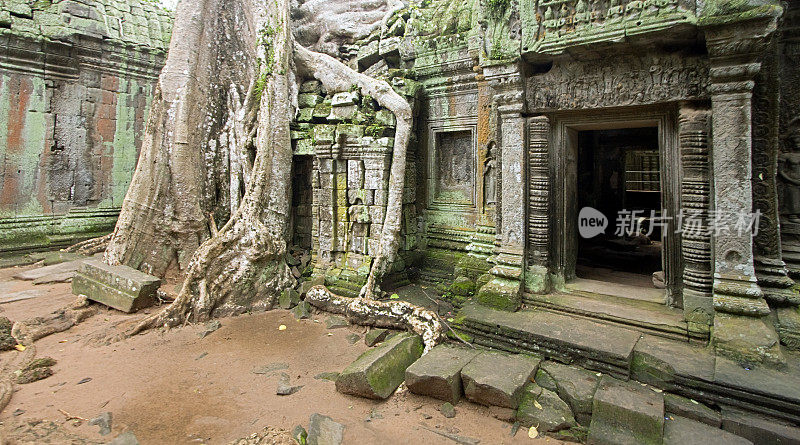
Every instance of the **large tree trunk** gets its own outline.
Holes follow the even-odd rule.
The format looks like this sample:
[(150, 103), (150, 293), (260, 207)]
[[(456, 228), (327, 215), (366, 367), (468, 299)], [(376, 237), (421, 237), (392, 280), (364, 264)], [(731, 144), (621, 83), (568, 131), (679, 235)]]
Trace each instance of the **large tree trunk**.
[(155, 93), (138, 162), (113, 237), (105, 254), (105, 260), (111, 264), (125, 264), (162, 277), (170, 266), (185, 267), (192, 254), (209, 235), (202, 200), (203, 178), (203, 150), (198, 149), (207, 143), (209, 131), (205, 124), (209, 115), (213, 114), (214, 101), (209, 97), (214, 88), (214, 68), (217, 64), (220, 43), (216, 35), (221, 26), (219, 0), (202, 0), (195, 2), (183, 1), (179, 5), (167, 62), (160, 76)]
[[(140, 323), (136, 331), (159, 325), (176, 325), (189, 319), (194, 320), (271, 308), (281, 290), (295, 283), (285, 262), (287, 229), (290, 215), (290, 176), (292, 157), (289, 125), (294, 115), (296, 91), (291, 57), (291, 34), (288, 28), (288, 0), (278, 0), (262, 4), (248, 0), (242, 0), (243, 15), (251, 20), (251, 26), (256, 32), (243, 36), (244, 53), (257, 55), (259, 71), (245, 88), (233, 86), (229, 95), (238, 88), (248, 92), (244, 108), (255, 107), (244, 112), (228, 105), (227, 120), (237, 120), (231, 127), (241, 129), (238, 133), (254, 134), (255, 157), (249, 177), (245, 178), (246, 190), (237, 209), (226, 224), (196, 250), (188, 266), (183, 286), (177, 299), (166, 309)], [(247, 137), (228, 138), (230, 143), (251, 144)], [(249, 131), (249, 116), (255, 117), (253, 132)], [(220, 1), (217, 6), (231, 8), (231, 4)], [(242, 152), (241, 147), (232, 147), (229, 152)]]
[[(412, 125), (412, 110), (407, 101), (387, 84), (355, 71), (332, 57), (311, 51), (294, 42), (289, 27), (289, 0), (262, 3), (255, 0), (204, 0), (198, 9), (184, 0), (179, 6), (167, 65), (159, 83), (159, 91), (147, 129), (148, 137), (106, 259), (110, 263), (124, 263), (161, 276), (172, 263), (185, 269), (185, 281), (177, 299), (167, 309), (142, 321), (133, 332), (163, 325), (173, 326), (187, 321), (270, 308), (282, 289), (296, 284), (285, 262), (290, 217), (292, 153), (289, 126), (296, 112), (297, 86), (295, 73), (319, 79), (330, 93), (358, 88), (395, 114), (397, 122), (387, 208), (380, 245), (361, 295), (367, 301), (379, 292), (378, 284), (396, 255), (400, 230), (406, 156)], [(209, 203), (203, 190), (211, 182), (204, 171), (209, 155), (206, 146), (214, 131), (226, 136), (218, 139), (229, 145), (219, 149), (229, 155), (230, 200), (221, 206), (236, 209), (224, 226), (217, 231), (214, 219), (205, 217), (217, 203)], [(432, 338), (438, 339), (442, 328), (434, 325)], [(209, 117), (216, 118), (225, 125), (208, 125)], [(239, 202), (238, 183), (244, 182), (244, 193)], [(254, 148), (255, 157), (251, 165), (246, 152)], [(256, 60), (256, 70), (246, 64)], [(208, 100), (204, 95), (223, 96)], [(385, 320), (383, 324), (398, 323), (394, 320)], [(374, 319), (386, 318), (377, 312)]]

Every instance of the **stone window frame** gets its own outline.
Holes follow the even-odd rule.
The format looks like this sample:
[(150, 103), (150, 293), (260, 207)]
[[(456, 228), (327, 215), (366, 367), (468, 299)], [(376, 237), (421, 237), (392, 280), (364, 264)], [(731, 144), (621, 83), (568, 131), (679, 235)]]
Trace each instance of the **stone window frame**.
[[(435, 209), (448, 209), (471, 210), (477, 211), (478, 207), (478, 176), (477, 178), (478, 170), (477, 123), (445, 123), (437, 125), (431, 125), (428, 130), (428, 141), (429, 153), (427, 161), (427, 184), (428, 188), (427, 199), (427, 207)], [(450, 133), (466, 132), (470, 131), (472, 146), (472, 173), (473, 177), (472, 192), (471, 196), (472, 200), (471, 204), (444, 202), (436, 199), (436, 187), (437, 181), (436, 166), (436, 162), (439, 146), (438, 148), (439, 135)]]
[[(557, 112), (549, 115), (552, 123), (550, 141), (550, 169), (553, 187), (553, 210), (551, 218), (552, 236), (551, 248), (552, 272), (567, 282), (574, 279), (577, 260), (577, 195), (577, 139), (578, 131), (656, 127), (658, 132), (661, 173), (662, 207), (668, 211), (668, 216), (673, 218), (679, 214), (681, 206), (681, 184), (682, 172), (677, 120), (678, 115), (677, 104), (662, 104), (655, 106), (634, 107), (623, 109), (603, 109)], [(670, 229), (665, 232), (662, 261), (666, 282), (666, 301), (681, 301), (683, 263), (681, 251), (681, 236)], [(617, 216), (607, 215), (609, 219), (609, 230), (614, 230)]]

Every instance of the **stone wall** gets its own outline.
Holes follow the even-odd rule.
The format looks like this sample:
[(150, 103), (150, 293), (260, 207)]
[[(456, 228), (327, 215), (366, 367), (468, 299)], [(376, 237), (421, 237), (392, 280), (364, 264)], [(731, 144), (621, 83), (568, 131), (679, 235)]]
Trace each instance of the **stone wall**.
[[(395, 119), (392, 113), (378, 105), (374, 99), (354, 91), (326, 94), (318, 81), (309, 81), (302, 84), (299, 97), (300, 110), (292, 128), (295, 178), (293, 184), (311, 186), (310, 206), (305, 192), (295, 190), (293, 206), (294, 241), (301, 245), (309, 225), (315, 276), (323, 276), (327, 285), (337, 294), (355, 297), (365, 282), (379, 244), (388, 201), (389, 176), (394, 140)], [(413, 263), (418, 243), (415, 203), (416, 199), (414, 154), (416, 148), (412, 146), (409, 151), (401, 233), (401, 253), (388, 276), (389, 287), (408, 282), (405, 268)], [(415, 81), (393, 77), (392, 84), (413, 103), (416, 92)], [(308, 161), (312, 156), (313, 166), (310, 170), (302, 168)], [(312, 177), (303, 179), (303, 170)]]
[(164, 62), (170, 35), (172, 19), (169, 12), (138, 0), (68, 1), (32, 3), (18, 0), (4, 0), (0, 9), (0, 122), (8, 123), (0, 128), (0, 255), (21, 251), (65, 246), (80, 240), (111, 232), (135, 166), (156, 79)]

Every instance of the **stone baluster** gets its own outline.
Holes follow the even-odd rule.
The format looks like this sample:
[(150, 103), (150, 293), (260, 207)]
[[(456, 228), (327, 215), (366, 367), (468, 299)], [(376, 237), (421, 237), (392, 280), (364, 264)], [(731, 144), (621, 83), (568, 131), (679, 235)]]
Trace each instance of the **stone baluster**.
[(741, 233), (736, 229), (740, 214), (753, 210), (752, 187), (752, 97), (755, 78), (761, 67), (760, 58), (763, 54), (768, 36), (775, 30), (776, 21), (773, 16), (732, 24), (714, 24), (704, 27), (710, 59), (712, 118), (714, 206), (712, 242), (714, 261), (713, 303), (716, 310), (712, 340), (718, 354), (726, 355), (740, 362), (779, 364), (785, 363), (774, 327), (765, 319), (770, 311), (757, 280), (754, 266), (753, 237), (750, 232)]
[(538, 293), (546, 293), (550, 290), (549, 276), (550, 214), (549, 210), (550, 188), (549, 150), (550, 120), (544, 116), (538, 116), (530, 119), (529, 124), (528, 159), (529, 208), (527, 233), (528, 241), (527, 249), (528, 255), (528, 267), (526, 271), (526, 290)]
[(710, 189), (709, 114), (708, 110), (698, 109), (689, 104), (682, 104), (679, 114), (679, 138), (683, 175), (681, 187), (682, 217), (681, 221), (682, 255), (684, 263), (683, 278), (683, 305), (686, 322), (709, 327), (713, 322), (714, 312), (712, 294), (713, 281), (711, 259), (711, 245), (707, 221), (709, 215)]

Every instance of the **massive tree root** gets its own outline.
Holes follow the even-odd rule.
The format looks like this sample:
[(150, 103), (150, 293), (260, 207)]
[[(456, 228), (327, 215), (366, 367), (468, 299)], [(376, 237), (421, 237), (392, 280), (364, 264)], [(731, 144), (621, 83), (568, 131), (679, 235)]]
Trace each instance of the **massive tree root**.
[(408, 330), (422, 336), (426, 352), (444, 339), (445, 330), (436, 313), (402, 301), (380, 301), (361, 298), (352, 299), (335, 295), (323, 286), (315, 286), (307, 292), (306, 300), (313, 306), (324, 311), (345, 315), (351, 323), (370, 326)]
[(6, 361), (0, 371), (0, 412), (4, 409), (10, 401), (13, 394), (17, 371), (21, 370), (28, 366), (36, 358), (36, 350), (35, 341), (53, 334), (65, 331), (97, 313), (97, 306), (90, 306), (87, 300), (82, 297), (70, 305), (53, 313), (47, 317), (36, 317), (32, 319), (15, 323), (12, 328), (11, 334), (24, 349)]
[[(442, 327), (435, 314), (407, 303), (374, 301), (380, 292), (379, 284), (396, 255), (399, 240), (407, 152), (413, 117), (410, 104), (387, 83), (357, 72), (330, 56), (313, 52), (294, 42), (289, 27), (289, 0), (262, 3), (254, 0), (240, 0), (232, 5), (243, 9), (242, 16), (252, 24), (234, 49), (259, 57), (259, 72), (237, 80), (249, 82), (245, 99), (241, 102), (238, 88), (233, 82), (224, 86), (228, 93), (225, 132), (228, 152), (240, 156), (231, 170), (231, 184), (243, 183), (244, 194), (237, 206), (238, 195), (231, 190), (231, 207), (236, 209), (226, 224), (218, 230), (210, 217), (207, 240), (198, 247), (188, 262), (183, 286), (176, 300), (164, 310), (141, 321), (127, 336), (158, 326), (175, 326), (186, 322), (270, 308), (282, 290), (295, 284), (285, 260), (290, 214), (290, 204), (292, 151), (289, 126), (295, 114), (298, 88), (294, 76), (319, 79), (329, 93), (359, 89), (396, 115), (396, 124), (387, 207), (379, 247), (359, 299), (346, 300), (331, 295), (325, 288), (316, 288), (308, 298), (317, 308), (343, 313), (356, 323), (407, 329), (420, 333), (429, 348), (442, 339)], [(158, 137), (162, 147), (179, 147), (178, 153), (184, 158), (191, 146), (177, 143), (178, 139), (189, 139), (190, 95), (185, 91), (200, 91), (198, 75), (184, 76), (176, 83), (178, 91), (164, 89), (164, 97), (177, 98), (170, 108), (177, 110), (176, 123), (164, 120), (165, 98), (156, 98), (163, 103), (154, 109), (155, 118), (148, 123), (148, 134)], [(204, 46), (197, 50), (198, 62), (189, 61), (181, 42), (181, 33), (187, 33), (189, 44), (202, 43), (204, 34), (187, 27), (207, 25), (215, 10), (220, 13), (230, 6), (221, 0), (204, 0), (208, 11), (191, 15), (179, 7), (169, 58), (182, 58), (179, 62), (167, 63), (169, 69), (182, 66), (197, 72)], [(140, 216), (123, 215), (105, 258), (110, 262), (129, 263), (133, 266), (157, 264), (160, 271), (165, 262), (137, 258), (148, 251), (130, 244), (140, 241), (151, 243), (154, 235), (147, 230), (144, 238), (135, 234), (139, 224), (150, 224)], [(142, 186), (141, 179), (166, 174), (163, 166), (149, 166), (153, 172), (144, 173), (137, 168), (135, 186)], [(138, 204), (123, 206), (123, 213), (143, 212), (146, 217), (153, 212), (153, 200), (149, 199), (145, 209)], [(169, 162), (152, 150), (144, 151), (139, 164)], [(195, 205), (183, 204), (184, 215), (197, 215), (195, 192), (186, 195)], [(244, 155), (248, 146), (256, 149), (252, 167)], [(130, 192), (126, 200), (138, 200), (136, 192)], [(174, 132), (156, 126), (177, 126)], [(189, 232), (197, 231), (195, 226), (189, 226)], [(153, 180), (158, 186), (165, 181)]]
[(82, 241), (62, 250), (66, 252), (76, 253), (90, 256), (101, 252), (105, 251), (113, 235), (112, 233), (104, 236)]

